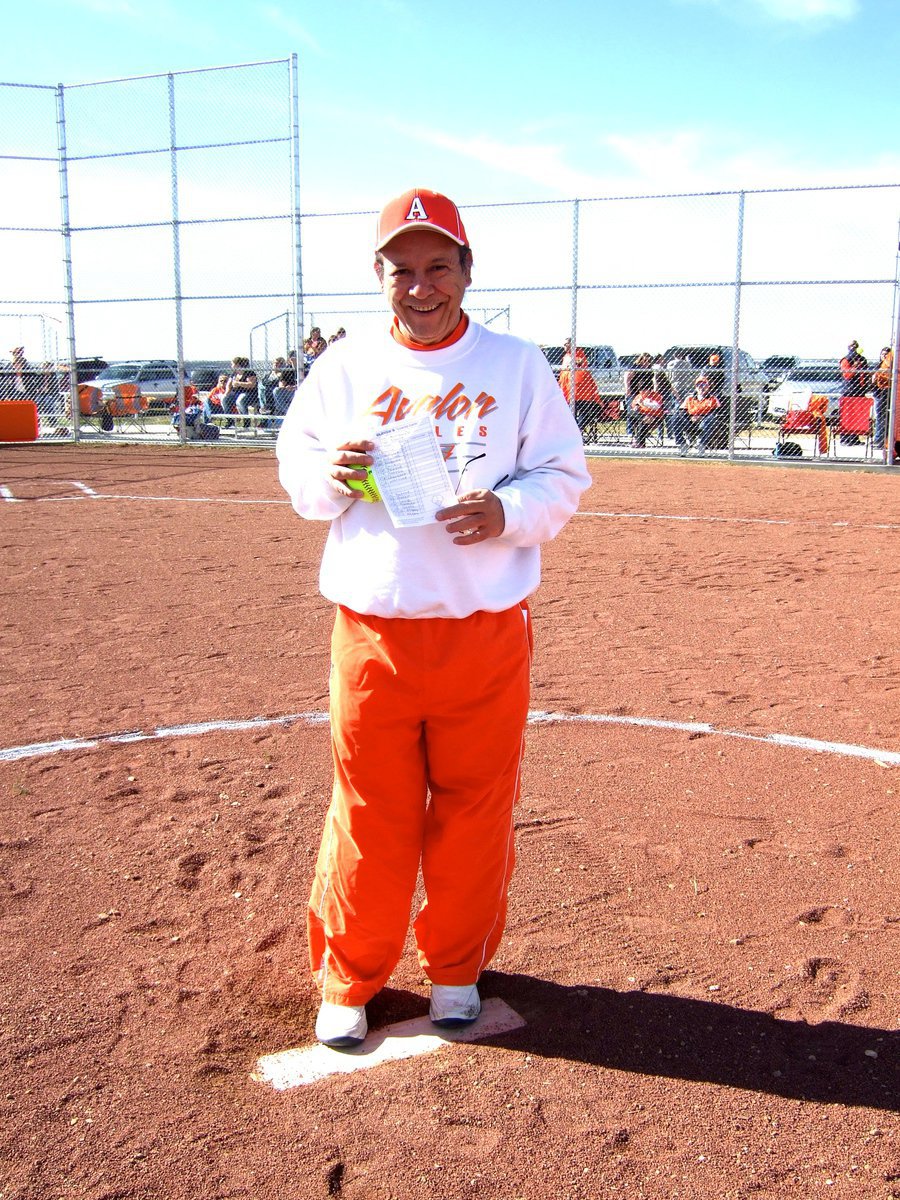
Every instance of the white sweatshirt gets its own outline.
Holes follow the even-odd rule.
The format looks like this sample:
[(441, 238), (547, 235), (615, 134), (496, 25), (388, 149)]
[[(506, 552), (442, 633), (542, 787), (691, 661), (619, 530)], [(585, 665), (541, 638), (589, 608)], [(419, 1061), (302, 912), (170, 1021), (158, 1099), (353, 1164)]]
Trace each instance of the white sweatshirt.
[[(465, 617), (476, 611), (501, 611), (521, 601), (539, 585), (541, 543), (554, 537), (576, 510), (580, 494), (590, 485), (580, 433), (543, 353), (531, 342), (491, 331), (471, 320), (463, 338), (445, 349), (414, 351), (396, 342), (386, 328), (378, 337), (350, 336), (328, 346), (296, 393), (277, 440), (278, 474), (296, 512), (306, 518), (332, 521), (319, 572), (322, 595), (359, 613), (387, 617)], [(383, 504), (339, 496), (328, 480), (333, 449), (350, 438), (370, 438), (375, 430), (429, 410), (458, 496), (476, 489), (491, 489), (501, 500), (506, 521), (502, 536), (467, 546), (456, 546), (443, 523), (395, 530)]]

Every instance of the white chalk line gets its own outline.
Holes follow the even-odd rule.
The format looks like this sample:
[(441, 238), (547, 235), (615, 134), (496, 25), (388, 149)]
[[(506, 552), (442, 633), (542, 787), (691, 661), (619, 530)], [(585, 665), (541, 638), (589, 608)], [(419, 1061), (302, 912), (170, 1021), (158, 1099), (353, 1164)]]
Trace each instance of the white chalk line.
[(96, 501), (175, 503), (225, 505), (223, 504), (250, 506), (255, 505), (273, 505), (290, 507), (290, 501), (278, 499), (246, 499), (230, 497), (202, 496), (167, 496), (109, 493), (96, 492), (85, 485), (74, 481), (65, 481), (80, 489), (79, 493), (68, 495), (17, 497), (7, 485), (0, 485), (0, 497), (8, 502), (25, 503), (69, 503), (87, 500)]
[(216, 732), (241, 731), (291, 725), (295, 723), (310, 725), (327, 725), (329, 720), (328, 712), (309, 712), (273, 718), (258, 717), (241, 720), (223, 720), (161, 727), (148, 731), (139, 730), (104, 734), (81, 738), (72, 738), (29, 744), (0, 751), (0, 762), (8, 762), (66, 752), (94, 749), (104, 745), (130, 744), (176, 737), (195, 736)]
[(884, 523), (854, 523), (847, 521), (795, 520), (784, 518), (747, 518), (705, 515), (660, 514), (643, 512), (625, 512), (579, 511), (575, 516), (616, 519), (711, 523), (817, 528), (871, 529), (893, 531), (900, 530), (900, 524)]
[[(900, 523), (854, 523), (849, 521), (793, 520), (785, 518), (747, 518), (707, 515), (596, 511), (582, 510), (573, 515), (579, 518), (590, 518), (733, 524), (812, 528), (826, 528), (867, 529), (886, 531), (900, 531)], [(290, 500), (277, 498), (246, 498), (203, 496), (167, 496), (119, 493), (100, 493), (77, 481), (53, 481), (69, 482), (84, 494), (67, 496), (15, 497), (7, 485), (0, 485), (0, 498), (13, 502), (49, 503), (88, 499), (95, 501), (108, 500), (119, 502), (186, 503), (247, 506), (260, 505), (290, 506)]]
[[(885, 766), (900, 766), (900, 752), (858, 745), (776, 733), (761, 735), (736, 730), (720, 729), (708, 723), (600, 714), (570, 714), (531, 710), (528, 719), (530, 725), (561, 724), (603, 724), (675, 731), (748, 741), (767, 745), (869, 760)], [(328, 725), (328, 712), (306, 712), (271, 718), (259, 717), (240, 720), (220, 720), (160, 727), (147, 731), (139, 730), (102, 734), (84, 738), (67, 738), (0, 749), (0, 762), (12, 762), (59, 753), (92, 749), (105, 745), (129, 744), (176, 737), (198, 736), (210, 733), (251, 730), (302, 724), (313, 726)]]

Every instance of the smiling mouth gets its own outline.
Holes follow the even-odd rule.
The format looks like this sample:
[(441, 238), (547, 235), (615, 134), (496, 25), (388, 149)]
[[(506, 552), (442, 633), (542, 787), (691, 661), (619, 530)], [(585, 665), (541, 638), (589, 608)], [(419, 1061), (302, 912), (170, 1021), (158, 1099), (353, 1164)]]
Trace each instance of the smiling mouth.
[(428, 307), (410, 306), (411, 311), (421, 314), (428, 314), (439, 310), (440, 305), (433, 305)]

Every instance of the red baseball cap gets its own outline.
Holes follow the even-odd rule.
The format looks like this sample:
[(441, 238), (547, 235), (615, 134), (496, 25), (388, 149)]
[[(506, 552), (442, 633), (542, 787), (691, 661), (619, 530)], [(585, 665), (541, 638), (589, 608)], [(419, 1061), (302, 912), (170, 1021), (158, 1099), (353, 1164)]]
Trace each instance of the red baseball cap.
[(468, 240), (458, 208), (448, 197), (428, 189), (414, 188), (387, 202), (378, 219), (375, 250), (380, 251), (396, 236), (412, 229), (431, 229), (449, 238), (460, 246), (468, 246)]

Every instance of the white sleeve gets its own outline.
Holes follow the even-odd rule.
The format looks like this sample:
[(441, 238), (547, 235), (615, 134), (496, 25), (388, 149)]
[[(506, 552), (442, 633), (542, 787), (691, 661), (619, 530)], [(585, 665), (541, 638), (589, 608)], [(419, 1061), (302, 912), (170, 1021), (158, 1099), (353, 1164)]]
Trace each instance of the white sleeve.
[[(323, 383), (324, 372), (314, 366), (296, 392), (281, 426), (276, 445), (280, 482), (289, 496), (294, 510), (302, 517), (315, 520), (331, 520), (345, 512), (356, 499), (340, 495), (329, 482), (328, 473), (334, 446), (331, 420), (327, 419)], [(340, 405), (341, 396), (332, 396), (332, 402)]]
[(506, 520), (502, 540), (518, 547), (535, 546), (552, 539), (577, 510), (580, 495), (592, 482), (586, 463), (581, 433), (551, 370), (538, 349), (539, 360), (533, 363), (528, 376), (533, 384), (531, 396), (524, 403), (515, 476), (494, 489), (502, 503)]

